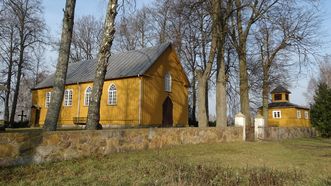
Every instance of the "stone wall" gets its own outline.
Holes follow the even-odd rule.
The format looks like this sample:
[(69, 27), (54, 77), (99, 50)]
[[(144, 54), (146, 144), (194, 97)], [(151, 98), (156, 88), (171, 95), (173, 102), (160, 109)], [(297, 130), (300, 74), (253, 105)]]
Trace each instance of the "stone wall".
[(79, 130), (75, 131), (66, 131), (44, 132), (41, 130), (36, 130), (17, 132), (12, 132), (0, 133), (0, 167), (17, 165), (21, 164), (38, 163), (50, 161), (57, 161), (83, 157), (93, 155), (105, 155), (118, 152), (160, 148), (167, 146), (186, 144), (217, 143), (235, 141), (242, 141), (243, 137), (243, 132), (241, 127), (228, 127), (226, 128), (162, 128), (128, 129), (114, 129), (94, 131)]
[(264, 130), (264, 135), (263, 139), (266, 140), (278, 140), (291, 139), (298, 138), (311, 137), (315, 137), (318, 135), (317, 132), (314, 128), (298, 127), (297, 128), (291, 127), (265, 127), (263, 128), (259, 128), (260, 131), (260, 129)]

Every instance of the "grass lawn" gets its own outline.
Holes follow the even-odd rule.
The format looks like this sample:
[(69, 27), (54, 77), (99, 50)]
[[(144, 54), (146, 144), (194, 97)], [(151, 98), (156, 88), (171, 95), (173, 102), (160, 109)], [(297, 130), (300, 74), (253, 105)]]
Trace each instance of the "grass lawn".
[(76, 160), (8, 168), (2, 168), (0, 171), (0, 185), (114, 185), (331, 185), (331, 139), (325, 139), (317, 138), (315, 139), (302, 139), (290, 140), (279, 142), (241, 142), (216, 144), (185, 145), (166, 148), (158, 150), (151, 150), (136, 152), (117, 153), (104, 157), (93, 157)]

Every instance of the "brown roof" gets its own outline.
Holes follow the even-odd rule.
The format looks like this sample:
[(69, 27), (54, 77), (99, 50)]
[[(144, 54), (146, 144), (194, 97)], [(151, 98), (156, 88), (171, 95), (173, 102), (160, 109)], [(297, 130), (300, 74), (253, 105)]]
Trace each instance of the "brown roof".
[(280, 85), (278, 86), (274, 89), (270, 92), (272, 93), (289, 93), (290, 95), (291, 92), (282, 86)]

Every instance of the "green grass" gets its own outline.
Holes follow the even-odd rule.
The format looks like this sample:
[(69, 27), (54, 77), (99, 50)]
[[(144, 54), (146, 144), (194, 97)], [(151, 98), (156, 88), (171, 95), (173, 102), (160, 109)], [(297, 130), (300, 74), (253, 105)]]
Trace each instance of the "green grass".
[(325, 139), (317, 138), (315, 139), (304, 139), (290, 140), (279, 142), (258, 142), (211, 144), (189, 145), (178, 146), (161, 149), (124, 153), (118, 153), (103, 157), (94, 157), (75, 160), (16, 167), (8, 168), (2, 168), (0, 171), (0, 185), (121, 185), (331, 185), (331, 139)]

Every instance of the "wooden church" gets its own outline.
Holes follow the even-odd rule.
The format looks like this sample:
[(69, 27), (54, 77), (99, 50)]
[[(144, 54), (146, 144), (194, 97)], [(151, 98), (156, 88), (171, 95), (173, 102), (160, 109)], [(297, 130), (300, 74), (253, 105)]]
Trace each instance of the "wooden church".
[[(277, 86), (276, 88), (271, 91), (272, 101), (268, 106), (268, 125), (270, 126), (285, 127), (309, 127), (311, 126), (309, 113), (309, 108), (308, 108), (291, 103), (289, 98), (289, 94), (291, 94), (291, 92), (282, 86)], [(260, 106), (259, 111), (261, 115), (263, 114), (262, 109)]]
[[(165, 43), (158, 46), (125, 52), (123, 53), (112, 55), (109, 60), (101, 101), (100, 112), (100, 123), (105, 127), (121, 127), (128, 126), (132, 127), (155, 126), (161, 126), (165, 127), (174, 126), (188, 126), (188, 93), (189, 81), (171, 43)], [(82, 125), (86, 123), (89, 102), (92, 90), (94, 75), (96, 67), (96, 60), (89, 60), (76, 63), (70, 64), (68, 68), (63, 104), (62, 105), (58, 123), (59, 127)], [(37, 85), (32, 91), (32, 99), (31, 126), (43, 126), (48, 107), (50, 103), (52, 87), (54, 77), (54, 73)]]

